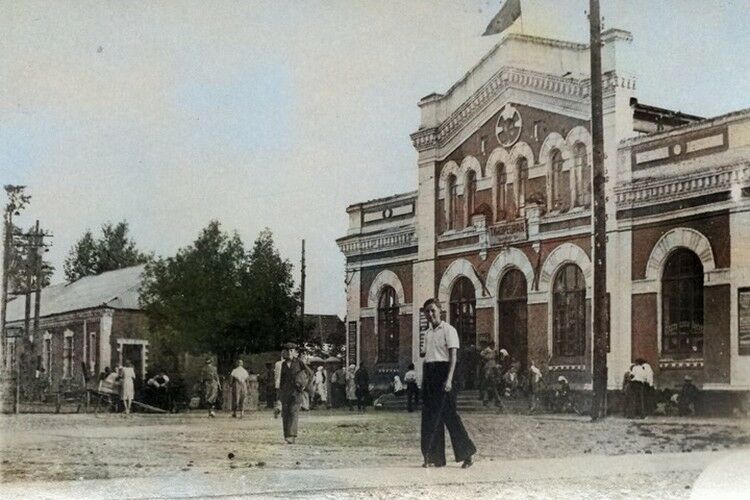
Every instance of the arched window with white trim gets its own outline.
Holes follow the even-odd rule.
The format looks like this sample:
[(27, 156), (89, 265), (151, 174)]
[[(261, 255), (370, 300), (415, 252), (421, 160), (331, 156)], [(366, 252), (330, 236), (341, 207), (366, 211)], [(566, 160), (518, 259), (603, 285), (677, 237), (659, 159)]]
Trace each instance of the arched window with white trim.
[(455, 229), (456, 227), (456, 223), (458, 203), (458, 189), (456, 175), (449, 175), (446, 185), (446, 192), (445, 199), (447, 220), (446, 221), (446, 226), (448, 230)]
[(476, 195), (477, 185), (476, 172), (471, 168), (466, 175), (465, 192), (466, 205), (465, 208), (465, 226), (469, 226), (471, 223), (471, 218), (476, 207)]
[(575, 206), (589, 206), (591, 201), (591, 171), (588, 163), (588, 159), (586, 147), (582, 142), (577, 142), (573, 148), (574, 168), (574, 184), (576, 188), (576, 195)]
[(378, 302), (378, 362), (383, 363), (393, 363), (398, 362), (399, 340), (399, 307), (397, 295), (395, 289), (390, 286), (385, 286), (382, 290)]
[(693, 252), (685, 248), (679, 248), (668, 257), (662, 277), (662, 353), (693, 356), (702, 356), (703, 350), (704, 314), (703, 303), (703, 266), (698, 256)]
[(580, 268), (575, 264), (569, 263), (562, 266), (556, 275), (554, 280), (552, 301), (553, 313), (553, 352), (554, 356), (568, 357), (584, 355), (585, 349), (585, 303), (586, 285), (584, 275)]
[(506, 187), (507, 177), (504, 163), (498, 163), (495, 167), (496, 193), (496, 220), (502, 220), (506, 218)]
[(529, 169), (528, 160), (524, 157), (520, 157), (517, 162), (516, 166), (517, 176), (517, 194), (518, 198), (517, 203), (519, 208), (524, 207), (527, 194), (528, 174), (529, 176), (528, 169)]
[(551, 190), (550, 210), (558, 209), (562, 208), (563, 202), (563, 191), (564, 187), (562, 183), (563, 158), (560, 149), (554, 149), (550, 155), (550, 166), (551, 170), (550, 174)]

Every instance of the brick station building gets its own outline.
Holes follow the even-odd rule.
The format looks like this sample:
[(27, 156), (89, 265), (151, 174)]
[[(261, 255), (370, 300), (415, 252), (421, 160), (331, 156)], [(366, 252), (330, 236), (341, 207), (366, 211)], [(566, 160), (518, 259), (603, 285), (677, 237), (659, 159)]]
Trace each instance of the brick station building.
[[(418, 155), (415, 173), (418, 190), (348, 206), (349, 230), (337, 243), (346, 257), (348, 361), (364, 363), (383, 378), (413, 362), (419, 366), (420, 338), (426, 324), (418, 309), (426, 299), (437, 295), (465, 347), (493, 341), (523, 363), (533, 358), (548, 376), (565, 375), (577, 390), (592, 388), (592, 245), (589, 53), (587, 45), (508, 33), (460, 80), (443, 94), (432, 93), (420, 101), (421, 122), (411, 138)], [(603, 34), (604, 121), (608, 246), (608, 289), (612, 306), (608, 361), (608, 388), (619, 390), (622, 376), (636, 357), (644, 357), (654, 368), (657, 388), (673, 387), (688, 374), (706, 391), (748, 391), (750, 383), (750, 110), (707, 119), (639, 103), (634, 75), (625, 70), (617, 59), (630, 47), (631, 33), (612, 29)]]
[[(144, 266), (140, 265), (82, 278), (74, 282), (51, 285), (42, 290), (38, 335), (30, 340), (24, 333), (25, 301), (23, 296), (8, 302), (4, 366), (14, 371), (13, 364), (23, 359), (24, 370), (34, 370), (41, 366), (54, 388), (61, 382), (80, 386), (84, 362), (88, 376), (98, 375), (107, 366), (113, 369), (128, 360), (132, 361), (139, 381), (143, 381), (148, 367), (148, 320), (138, 303), (139, 291)], [(33, 333), (33, 306), (30, 328)]]

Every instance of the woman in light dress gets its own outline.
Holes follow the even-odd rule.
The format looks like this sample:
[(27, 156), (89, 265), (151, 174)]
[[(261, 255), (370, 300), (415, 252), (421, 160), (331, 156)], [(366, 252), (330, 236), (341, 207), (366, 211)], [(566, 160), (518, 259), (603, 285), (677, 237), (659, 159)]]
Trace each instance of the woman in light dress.
[(318, 401), (327, 407), (328, 401), (327, 378), (323, 366), (318, 366), (314, 376), (314, 385), (315, 401)]
[(134, 381), (136, 377), (132, 361), (127, 360), (124, 367), (120, 367), (121, 394), (121, 398), (123, 402), (126, 415), (129, 415), (131, 411), (131, 404), (134, 398)]

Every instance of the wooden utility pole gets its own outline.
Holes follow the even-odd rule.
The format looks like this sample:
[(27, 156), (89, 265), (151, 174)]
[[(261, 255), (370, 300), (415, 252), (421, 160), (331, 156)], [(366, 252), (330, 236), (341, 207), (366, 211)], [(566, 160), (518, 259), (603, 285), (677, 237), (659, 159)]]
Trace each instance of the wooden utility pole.
[(601, 21), (599, 0), (590, 0), (589, 18), (590, 22), (591, 100), (591, 125), (593, 152), (593, 246), (594, 265), (593, 272), (594, 281), (593, 294), (593, 398), (591, 410), (592, 421), (606, 416), (607, 369), (608, 317), (606, 266), (606, 245), (607, 241), (606, 228), (605, 183), (603, 127), (603, 102), (601, 52)]
[(305, 286), (306, 276), (305, 253), (305, 241), (303, 238), (302, 242), (301, 253), (301, 272), (300, 293), (300, 297), (301, 325), (301, 340), (305, 341), (304, 340), (305, 336)]

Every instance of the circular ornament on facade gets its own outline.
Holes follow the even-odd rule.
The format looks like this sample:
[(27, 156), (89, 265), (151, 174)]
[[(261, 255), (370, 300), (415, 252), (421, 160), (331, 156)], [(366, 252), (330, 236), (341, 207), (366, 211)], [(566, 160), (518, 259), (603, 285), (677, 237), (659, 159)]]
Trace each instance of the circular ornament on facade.
[(675, 155), (676, 156), (681, 154), (682, 150), (682, 146), (679, 144), (675, 144), (672, 149), (673, 151), (673, 155)]
[(393, 210), (390, 208), (386, 208), (388, 209), (384, 209), (382, 213), (383, 218), (386, 219), (391, 218), (393, 215)]
[(507, 148), (512, 146), (517, 142), (520, 137), (522, 126), (522, 119), (520, 114), (516, 108), (508, 102), (501, 108), (496, 127), (496, 136), (500, 145)]

